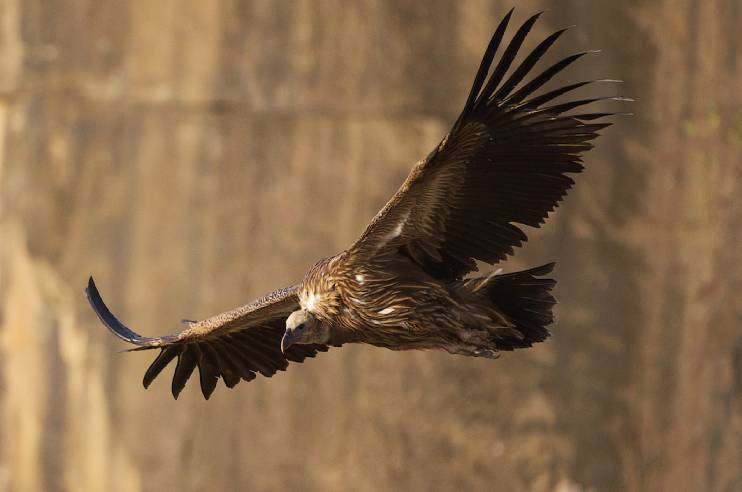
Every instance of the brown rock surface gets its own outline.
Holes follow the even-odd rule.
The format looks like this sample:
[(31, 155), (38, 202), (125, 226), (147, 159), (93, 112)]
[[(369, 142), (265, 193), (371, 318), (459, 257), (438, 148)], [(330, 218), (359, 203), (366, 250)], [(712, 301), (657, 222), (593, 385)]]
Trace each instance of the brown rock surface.
[(174, 402), (164, 377), (145, 392), (139, 382), (152, 354), (117, 354), (122, 345), (100, 327), (81, 294), (90, 273), (121, 318), (148, 335), (179, 330), (178, 319), (206, 317), (298, 279), (312, 262), (346, 247), (400, 183), (411, 166), (438, 142), (459, 111), (490, 33), (510, 4), (502, 1), (171, 1), (3, 0), (0, 4), (0, 490), (560, 490), (742, 490), (742, 30), (742, 4), (739, 0), (519, 1), (516, 19), (549, 6), (528, 47), (555, 28), (577, 23), (553, 55), (601, 47), (603, 54), (580, 63), (568, 78), (618, 77), (626, 80), (619, 93), (637, 98), (632, 117), (605, 131), (567, 203), (505, 268), (509, 270), (557, 260), (558, 322), (549, 343), (493, 361), (468, 359), (438, 353), (399, 353), (353, 346), (331, 352), (271, 380), (260, 379), (230, 391), (221, 386), (207, 403), (192, 385)]

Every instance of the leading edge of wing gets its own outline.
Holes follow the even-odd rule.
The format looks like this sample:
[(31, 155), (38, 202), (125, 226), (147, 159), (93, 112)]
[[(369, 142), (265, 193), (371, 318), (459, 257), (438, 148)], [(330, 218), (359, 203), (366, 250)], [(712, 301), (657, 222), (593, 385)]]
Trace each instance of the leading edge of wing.
[(173, 335), (155, 338), (142, 336), (132, 330), (122, 323), (109, 309), (103, 300), (95, 284), (94, 280), (91, 275), (85, 290), (86, 298), (99, 319), (111, 332), (119, 338), (125, 341), (139, 346), (140, 348), (132, 350), (139, 350), (156, 348), (160, 346), (165, 342), (172, 342), (178, 339), (177, 335)]

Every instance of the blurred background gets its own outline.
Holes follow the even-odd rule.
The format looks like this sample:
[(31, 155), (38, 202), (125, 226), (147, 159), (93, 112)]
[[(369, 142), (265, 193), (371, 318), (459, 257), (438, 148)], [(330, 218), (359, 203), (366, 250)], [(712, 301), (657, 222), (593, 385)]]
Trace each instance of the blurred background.
[(600, 94), (636, 97), (630, 108), (613, 102), (600, 108), (635, 112), (604, 132), (568, 200), (542, 230), (529, 230), (531, 241), (503, 266), (508, 271), (557, 260), (558, 319), (549, 342), (490, 361), (421, 352), (398, 353), (356, 345), (333, 351), (276, 376), (218, 391), (205, 403), (194, 379), (177, 402), (170, 397), (170, 369), (145, 392), (140, 381), (153, 353), (118, 354), (124, 346), (101, 326), (84, 300), (83, 289), (91, 273), (114, 311), (139, 332), (152, 335), (178, 331), (180, 318), (201, 319), (298, 280), (315, 260), (346, 248), (403, 180), (412, 165), (438, 143), (460, 111), (490, 35), (513, 1), (228, 1), (0, 0), (0, 490), (327, 490), (742, 491), (742, 294), (742, 0), (518, 1), (515, 22), (550, 7), (525, 44), (530, 49), (553, 30), (576, 23), (544, 64), (581, 49), (603, 49), (602, 54), (583, 59), (555, 83), (606, 77), (626, 80), (620, 87), (598, 87)]

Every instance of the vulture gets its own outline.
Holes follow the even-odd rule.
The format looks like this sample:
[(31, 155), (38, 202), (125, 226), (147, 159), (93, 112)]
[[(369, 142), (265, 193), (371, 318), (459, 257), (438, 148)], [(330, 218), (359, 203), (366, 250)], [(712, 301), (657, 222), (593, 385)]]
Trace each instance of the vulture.
[(91, 276), (85, 294), (100, 320), (118, 337), (136, 346), (130, 350), (159, 350), (142, 379), (146, 389), (169, 363), (176, 361), (171, 390), (176, 399), (197, 367), (202, 394), (207, 400), (221, 379), (228, 388), (255, 379), (258, 372), (267, 378), (295, 363), (346, 343), (362, 343), (394, 350), (437, 349), (466, 356), (494, 358), (502, 351), (528, 347), (549, 337), (548, 327), (553, 321), (553, 279), (548, 278), (554, 263), (502, 275), (499, 270), (476, 277), (477, 261), (491, 265), (505, 259), (527, 240), (521, 226), (540, 227), (574, 183), (570, 175), (581, 172), (583, 155), (601, 130), (611, 125), (603, 119), (620, 113), (587, 111), (580, 109), (602, 100), (630, 100), (622, 97), (561, 98), (593, 82), (619, 82), (605, 79), (580, 81), (549, 90), (541, 90), (551, 79), (591, 51), (572, 54), (534, 74), (535, 65), (566, 30), (554, 31), (514, 65), (519, 50), (541, 13), (526, 19), (507, 43), (502, 43), (514, 10), (510, 11), (496, 28), (476, 74), (462, 111), (438, 146), (414, 166), (402, 185), (348, 249), (314, 264), (299, 283), (272, 292), (244, 306), (198, 321), (184, 321), (186, 328), (178, 333), (159, 337), (140, 336), (117, 319), (105, 305)]

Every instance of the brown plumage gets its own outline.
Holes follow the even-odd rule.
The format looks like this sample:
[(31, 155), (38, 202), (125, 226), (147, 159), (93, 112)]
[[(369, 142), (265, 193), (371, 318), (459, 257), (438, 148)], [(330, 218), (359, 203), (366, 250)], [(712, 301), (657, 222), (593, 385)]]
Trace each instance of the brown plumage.
[(495, 358), (499, 351), (527, 347), (548, 337), (555, 300), (549, 292), (556, 282), (542, 277), (552, 271), (553, 264), (520, 272), (467, 278), (479, 261), (492, 264), (504, 259), (527, 239), (518, 224), (539, 227), (574, 183), (567, 174), (582, 171), (582, 154), (593, 146), (589, 143), (609, 124), (593, 122), (611, 113), (567, 113), (601, 99), (584, 99), (558, 104), (553, 100), (594, 81), (575, 83), (534, 96), (551, 78), (587, 53), (570, 55), (524, 83), (531, 70), (564, 30), (545, 38), (514, 70), (510, 68), (525, 38), (540, 14), (533, 16), (521, 26), (496, 63), (492, 65), (513, 11), (499, 25), (486, 51), (464, 109), (443, 141), (423, 160), (416, 164), (399, 190), (381, 210), (355, 244), (342, 253), (318, 262), (298, 285), (276, 291), (246, 306), (197, 322), (187, 322), (188, 328), (175, 335), (151, 338), (134, 333), (114, 317), (103, 302), (91, 277), (86, 293), (100, 320), (122, 339), (139, 346), (132, 350), (161, 349), (144, 376), (145, 388), (172, 361), (177, 359), (171, 390), (176, 398), (197, 366), (202, 392), (208, 399), (220, 377), (230, 389), (241, 380), (251, 381), (258, 372), (267, 377), (330, 347), (354, 342), (394, 349), (442, 349), (455, 354)]

